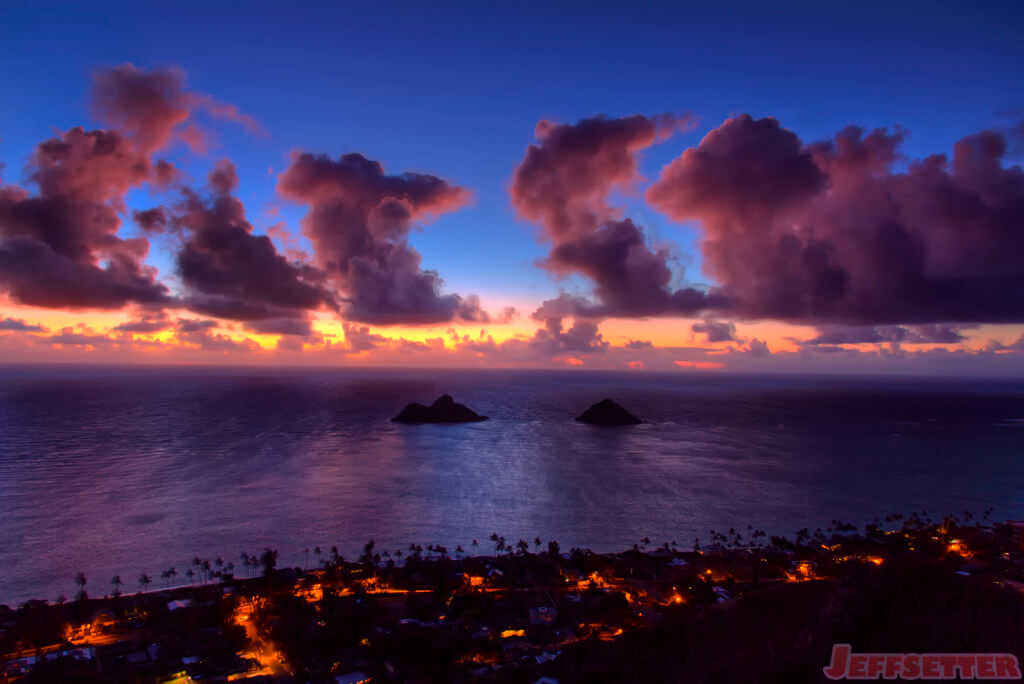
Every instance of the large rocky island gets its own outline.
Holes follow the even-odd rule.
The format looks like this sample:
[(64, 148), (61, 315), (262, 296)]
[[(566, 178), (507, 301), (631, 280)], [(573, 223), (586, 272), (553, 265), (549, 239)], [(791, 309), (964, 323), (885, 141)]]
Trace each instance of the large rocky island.
[(393, 420), (394, 422), (414, 424), (433, 423), (453, 423), (476, 422), (487, 420), (487, 416), (482, 416), (462, 404), (456, 403), (450, 395), (446, 394), (440, 397), (429, 407), (419, 403), (409, 403)]
[(631, 413), (620, 405), (610, 399), (604, 399), (589, 408), (576, 418), (577, 421), (590, 424), (615, 426), (622, 425), (636, 425), (646, 422)]

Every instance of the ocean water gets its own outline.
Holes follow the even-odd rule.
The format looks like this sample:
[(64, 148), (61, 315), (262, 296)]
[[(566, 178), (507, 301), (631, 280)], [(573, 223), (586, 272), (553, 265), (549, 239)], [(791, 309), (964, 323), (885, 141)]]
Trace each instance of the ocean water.
[[(172, 565), (183, 575), (194, 555), (238, 561), (240, 552), (278, 547), (283, 564), (305, 563), (305, 548), (336, 546), (350, 558), (372, 537), (383, 550), (433, 543), (488, 553), (492, 531), (514, 541), (539, 537), (603, 552), (625, 548), (647, 535), (655, 545), (672, 539), (687, 547), (711, 529), (758, 527), (776, 533), (826, 526), (834, 518), (858, 524), (894, 512), (926, 511), (934, 517), (992, 506), (997, 518), (1024, 518), (1024, 382), (750, 377), (722, 375), (514, 371), (0, 367), (0, 604), (75, 594), (74, 573), (86, 572), (91, 594), (107, 594), (113, 574), (124, 577), (130, 591), (142, 571), (155, 577)], [(445, 391), (491, 419), (477, 424), (405, 426), (388, 421), (407, 401), (430, 402)], [(577, 424), (573, 416), (608, 396), (651, 422), (619, 430)]]

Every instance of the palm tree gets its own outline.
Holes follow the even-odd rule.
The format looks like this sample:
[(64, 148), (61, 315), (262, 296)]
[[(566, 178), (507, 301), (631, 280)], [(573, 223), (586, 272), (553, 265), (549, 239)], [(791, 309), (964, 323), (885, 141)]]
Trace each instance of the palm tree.
[(194, 584), (194, 577), (196, 573), (195, 572), (192, 568), (189, 568), (185, 574), (189, 578), (190, 584)]
[(87, 579), (84, 572), (78, 572), (75, 577), (75, 581), (78, 587), (78, 599), (82, 600), (89, 598), (86, 590)]
[(264, 576), (270, 576), (273, 572), (275, 570), (278, 556), (278, 550), (266, 547), (258, 559), (258, 564), (262, 566), (264, 571)]
[(309, 547), (305, 547), (303, 551), (304, 551), (305, 557), (306, 558), (305, 567), (309, 567), (309, 561), (310, 549)]
[(147, 573), (143, 573), (139, 576), (138, 581), (140, 590), (144, 591), (147, 586), (152, 583), (152, 579)]
[(116, 575), (112, 578), (111, 582), (113, 589), (113, 595), (116, 597), (120, 595), (121, 589), (124, 585), (120, 575)]

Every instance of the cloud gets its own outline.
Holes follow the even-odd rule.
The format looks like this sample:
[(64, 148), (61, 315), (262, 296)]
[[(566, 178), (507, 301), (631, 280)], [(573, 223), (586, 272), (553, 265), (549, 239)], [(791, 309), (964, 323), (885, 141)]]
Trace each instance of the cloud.
[(772, 355), (772, 353), (767, 343), (756, 338), (749, 341), (745, 350), (741, 350), (756, 358), (764, 358)]
[(260, 346), (251, 339), (235, 340), (228, 336), (214, 332), (218, 325), (216, 321), (208, 319), (179, 319), (176, 325), (175, 337), (182, 343), (200, 350), (222, 352), (245, 352), (260, 351)]
[(707, 343), (712, 343), (730, 341), (735, 341), (735, 326), (732, 322), (709, 320), (695, 323), (691, 326), (691, 330), (696, 333), (705, 334)]
[(223, 159), (210, 174), (208, 197), (186, 188), (181, 202), (174, 211), (170, 221), (185, 237), (177, 256), (177, 268), (186, 291), (185, 303), (192, 311), (220, 318), (248, 321), (275, 319), (277, 328), (282, 328), (281, 319), (291, 319), (290, 329), (303, 326), (308, 331), (307, 312), (332, 299), (321, 286), (323, 274), (308, 264), (292, 263), (279, 254), (269, 236), (252, 234), (253, 226), (246, 220), (244, 204), (230, 194), (239, 182), (233, 164)]
[(63, 327), (60, 333), (41, 338), (41, 341), (47, 344), (66, 347), (103, 347), (117, 344), (117, 340), (104, 335), (93, 333), (87, 330), (80, 330), (73, 327)]
[(416, 173), (386, 174), (382, 165), (353, 152), (332, 160), (325, 155), (295, 154), (288, 169), (279, 177), (278, 190), (282, 196), (310, 207), (303, 221), (304, 232), (314, 245), (316, 261), (341, 290), (342, 315), (348, 320), (380, 325), (397, 324), (427, 324), (460, 320), (481, 322), (488, 319), (477, 298), (441, 293), (442, 280), (436, 272), (422, 269), (420, 255), (407, 242), (415, 222), (428, 220), (463, 207), (471, 197), (470, 192), (433, 175)]
[(345, 342), (347, 351), (354, 353), (358, 353), (371, 350), (387, 343), (389, 338), (378, 334), (371, 333), (368, 326), (361, 326), (346, 322), (342, 324), (345, 332)]
[(703, 370), (716, 370), (725, 368), (727, 364), (720, 362), (692, 361), (684, 360), (677, 360), (673, 362), (677, 367), (688, 368), (693, 368)]
[(124, 193), (144, 183), (158, 181), (161, 173), (146, 155), (138, 153), (119, 133), (75, 128), (38, 145), (27, 164), (26, 174), (39, 190), (34, 194), (15, 186), (0, 186), (0, 286), (15, 302), (47, 308), (122, 308), (127, 302), (160, 303), (169, 301), (168, 289), (156, 280), (156, 271), (142, 264), (150, 246), (144, 238), (125, 239), (118, 236)]
[(572, 326), (565, 331), (562, 318), (550, 318), (545, 321), (545, 326), (537, 331), (529, 343), (530, 348), (539, 352), (544, 355), (560, 354), (566, 352), (588, 352), (603, 351), (609, 349), (609, 343), (603, 338), (596, 323), (592, 321), (580, 319), (574, 320)]
[(773, 119), (755, 119), (746, 114), (728, 120), (664, 168), (658, 180), (647, 192), (648, 200), (675, 221), (699, 220), (704, 233), (701, 246), (706, 271), (735, 315), (801, 322), (864, 325), (965, 322), (1024, 322), (1024, 234), (1024, 173), (1019, 166), (1004, 166), (1005, 138), (992, 130), (969, 136), (956, 143), (951, 160), (942, 154), (914, 160), (905, 159), (899, 149), (905, 134), (901, 129), (867, 131), (851, 126), (825, 141), (807, 145)]
[(156, 207), (145, 210), (137, 210), (133, 211), (133, 218), (137, 225), (146, 233), (160, 233), (166, 230), (170, 221), (167, 211), (164, 207)]
[(172, 323), (164, 310), (156, 311), (143, 311), (138, 319), (119, 324), (112, 329), (112, 331), (133, 334), (151, 334), (165, 330), (171, 327)]
[[(86, 130), (76, 127), (38, 145), (28, 161), (25, 175), (38, 189), (35, 194), (17, 186), (0, 186), (0, 285), (14, 301), (39, 307), (118, 309), (129, 303), (165, 305), (173, 301), (166, 286), (156, 281), (156, 271), (143, 264), (150, 244), (143, 238), (126, 239), (118, 236), (126, 193), (145, 184), (163, 189), (181, 176), (169, 162), (152, 159), (152, 155), (169, 145), (197, 109), (247, 123), (241, 112), (185, 89), (183, 71), (172, 69), (142, 70), (126, 63), (94, 74), (91, 105), (95, 117), (117, 130)], [(165, 217), (158, 211), (136, 213), (136, 220), (146, 233), (164, 229)]]
[(35, 324), (28, 324), (22, 319), (18, 319), (6, 317), (0, 317), (0, 331), (29, 332), (42, 332), (46, 330), (43, 326)]
[(817, 336), (806, 340), (798, 341), (799, 344), (811, 346), (820, 345), (868, 344), (875, 343), (952, 344), (964, 341), (963, 329), (973, 327), (969, 325), (941, 324), (927, 324), (908, 327), (895, 325), (873, 326), (853, 326), (833, 325), (819, 326)]
[[(519, 216), (541, 224), (541, 237), (552, 244), (550, 254), (539, 264), (559, 277), (578, 273), (593, 282), (596, 303), (580, 297), (560, 297), (556, 305), (561, 314), (596, 318), (670, 315), (691, 315), (709, 306), (705, 293), (695, 288), (672, 289), (669, 247), (649, 245), (643, 230), (610, 204), (612, 191), (631, 191), (640, 179), (636, 158), (640, 151), (691, 122), (688, 117), (634, 115), (622, 118), (592, 117), (571, 125), (541, 120), (536, 129), (537, 143), (530, 146), (514, 173), (510, 198)], [(535, 319), (549, 314), (536, 312)]]
[(313, 334), (309, 320), (290, 318), (275, 318), (245, 322), (244, 328), (249, 331), (261, 334), (307, 337)]
[(105, 124), (122, 132), (133, 141), (140, 151), (148, 154), (164, 148), (174, 139), (183, 141), (196, 151), (205, 151), (209, 146), (210, 134), (198, 126), (193, 115), (200, 110), (213, 117), (239, 123), (252, 132), (262, 132), (255, 120), (232, 105), (220, 102), (208, 95), (187, 91), (184, 71), (176, 68), (161, 68), (148, 71), (127, 63), (98, 71), (93, 75), (92, 94), (92, 112), (94, 117)]
[(521, 316), (520, 312), (513, 306), (505, 306), (502, 310), (495, 318), (496, 322), (504, 324), (508, 324), (517, 319)]

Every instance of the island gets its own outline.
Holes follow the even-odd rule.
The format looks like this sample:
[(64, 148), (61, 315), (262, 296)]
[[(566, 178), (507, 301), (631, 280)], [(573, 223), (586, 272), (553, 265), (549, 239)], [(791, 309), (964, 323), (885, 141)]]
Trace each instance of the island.
[(577, 421), (590, 424), (615, 426), (622, 425), (632, 425), (641, 424), (645, 422), (631, 413), (620, 405), (610, 399), (605, 399), (590, 407), (576, 418)]
[(409, 403), (393, 420), (394, 422), (414, 424), (433, 423), (453, 423), (476, 422), (487, 420), (487, 416), (482, 416), (462, 404), (456, 403), (450, 395), (446, 394), (440, 397), (429, 407), (419, 403)]

